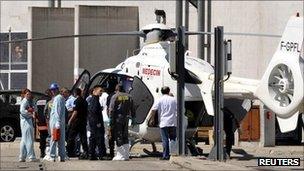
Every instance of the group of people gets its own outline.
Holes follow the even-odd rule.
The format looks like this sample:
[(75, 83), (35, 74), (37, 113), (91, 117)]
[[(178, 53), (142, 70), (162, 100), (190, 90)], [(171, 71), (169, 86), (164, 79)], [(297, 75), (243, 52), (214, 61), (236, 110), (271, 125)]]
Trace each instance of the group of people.
[[(54, 83), (49, 88), (47, 94), (52, 97), (45, 106), (43, 116), (37, 115), (37, 108), (32, 99), (30, 90), (26, 89), (22, 91), (22, 95), (23, 99), (20, 108), (20, 122), (22, 133), (22, 137), (20, 145), (20, 161), (24, 162), (26, 157), (29, 157), (30, 161), (37, 161), (33, 148), (33, 119), (38, 120), (38, 128), (40, 135), (40, 140), (41, 158), (50, 161), (54, 161), (58, 154), (60, 161), (64, 161), (69, 157), (79, 157), (79, 159), (102, 160), (106, 158), (116, 160), (129, 160), (129, 149), (128, 128), (130, 119), (134, 125), (135, 113), (133, 100), (130, 94), (126, 93), (122, 85), (116, 84), (115, 91), (109, 92), (105, 88), (98, 85), (93, 87), (90, 91), (90, 95), (84, 100), (82, 89), (76, 88), (72, 93), (66, 88), (59, 89), (58, 84)], [(172, 152), (172, 143), (176, 143), (177, 109), (177, 104), (176, 100), (170, 92), (170, 87), (162, 87), (161, 92), (163, 96), (156, 100), (151, 109), (151, 116), (158, 115), (158, 124), (162, 141), (163, 149), (163, 153), (162, 160), (168, 160)], [(225, 130), (226, 134), (234, 134), (226, 131), (231, 130), (228, 123), (232, 120), (228, 118), (227, 110), (225, 112)], [(228, 137), (226, 147), (229, 156), (233, 142), (233, 138)], [(46, 139), (50, 136), (50, 143), (49, 154), (45, 154), (46, 144)], [(116, 141), (116, 155), (114, 158), (114, 145)], [(109, 148), (109, 154), (107, 154), (107, 145)], [(79, 148), (81, 143), (82, 150)]]
[[(20, 108), (20, 119), (22, 134), (20, 146), (20, 152), (19, 161), (24, 162), (27, 157), (32, 161), (37, 161), (34, 150), (34, 133), (33, 120), (36, 120), (40, 136), (40, 142), (41, 158), (47, 161), (55, 161), (58, 155), (58, 160), (62, 162), (71, 157), (79, 157), (79, 159), (100, 160), (108, 159), (119, 160), (129, 160), (129, 148), (128, 131), (129, 119), (134, 125), (134, 106), (132, 98), (129, 94), (125, 92), (122, 85), (117, 84), (114, 92), (107, 92), (105, 88), (98, 85), (94, 86), (90, 91), (90, 95), (84, 100), (84, 92), (77, 87), (72, 93), (66, 88), (59, 88), (58, 84), (52, 83), (46, 93), (51, 97), (45, 106), (44, 112), (38, 114), (36, 105), (32, 98), (31, 91), (27, 89), (22, 91), (22, 95), (23, 99)], [(49, 146), (49, 150), (46, 150), (47, 142), (48, 137), (50, 139)], [(109, 144), (109, 154), (108, 156), (105, 143)], [(114, 144), (116, 141), (116, 156), (114, 156)], [(78, 144), (77, 139), (80, 139), (81, 149)], [(108, 125), (104, 123), (104, 119), (109, 121)], [(108, 141), (104, 138), (107, 137)]]
[[(90, 91), (90, 95), (84, 100), (82, 90), (78, 88), (74, 90), (73, 94), (66, 88), (59, 89), (59, 85), (53, 82), (46, 93), (52, 98), (46, 103), (43, 114), (38, 114), (36, 105), (33, 100), (30, 89), (23, 90), (21, 94), (23, 98), (20, 107), (20, 123), (22, 135), (20, 146), (20, 152), (19, 161), (24, 163), (27, 156), (30, 161), (37, 161), (34, 150), (34, 133), (33, 120), (37, 120), (37, 124), (40, 135), (40, 143), (41, 157), (48, 161), (55, 161), (58, 153), (61, 163), (70, 157), (79, 157), (79, 159), (100, 160), (106, 159), (121, 160), (129, 160), (129, 145), (128, 132), (129, 120), (132, 121), (131, 125), (135, 124), (135, 112), (133, 100), (130, 94), (126, 93), (122, 85), (116, 84), (115, 91), (109, 92), (105, 88), (98, 85), (93, 87)], [(169, 160), (172, 151), (176, 142), (177, 110), (177, 104), (176, 100), (170, 92), (170, 87), (162, 87), (161, 92), (163, 96), (156, 100), (151, 110), (151, 118), (158, 114), (158, 124), (162, 141), (163, 149), (163, 153), (162, 160)], [(229, 156), (233, 142), (233, 134), (232, 127), (230, 123), (234, 115), (230, 112), (225, 110), (224, 128), (228, 138), (226, 138), (226, 149)], [(48, 136), (50, 139), (49, 154), (45, 153)], [(82, 148), (82, 154), (78, 144), (77, 139), (80, 139), (80, 143)], [(116, 141), (116, 155), (114, 158), (114, 144)], [(109, 147), (109, 156), (107, 153), (106, 142)]]

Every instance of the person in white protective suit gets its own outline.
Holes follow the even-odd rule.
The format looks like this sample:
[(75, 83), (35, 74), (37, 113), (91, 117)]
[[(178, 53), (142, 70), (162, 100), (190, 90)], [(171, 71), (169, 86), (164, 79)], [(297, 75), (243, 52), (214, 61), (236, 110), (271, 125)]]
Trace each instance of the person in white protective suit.
[[(104, 91), (100, 97), (99, 100), (99, 102), (102, 107), (102, 114), (104, 125), (105, 130), (108, 130), (109, 128), (109, 119), (107, 109), (108, 111), (107, 100), (108, 96), (109, 98), (109, 93), (108, 95), (106, 87), (101, 87), (105, 90)], [(103, 137), (105, 137), (104, 141), (106, 149), (110, 148), (109, 147), (108, 138), (108, 133), (109, 132), (105, 131), (105, 136)]]
[[(61, 162), (64, 162), (66, 158), (65, 137), (65, 116), (66, 118), (65, 100), (59, 91), (59, 87), (57, 83), (52, 83), (50, 87), (50, 89), (54, 97), (53, 102), (52, 109), (51, 109), (49, 125), (52, 137), (51, 136), (50, 147), (50, 157), (45, 159), (45, 160), (50, 161), (55, 161), (57, 153), (57, 146), (58, 144), (58, 148), (59, 152), (58, 152), (60, 159)], [(54, 133), (55, 129), (59, 129), (60, 134), (59, 136), (59, 140), (54, 139)]]
[(31, 162), (39, 161), (36, 158), (34, 150), (34, 135), (33, 118), (35, 118), (35, 115), (37, 111), (37, 108), (33, 101), (31, 91), (28, 89), (23, 89), (21, 95), (23, 98), (22, 102), (21, 100), (20, 111), (20, 124), (22, 137), (21, 138), (20, 147), (20, 151), (19, 162), (25, 162), (27, 156), (29, 158)]

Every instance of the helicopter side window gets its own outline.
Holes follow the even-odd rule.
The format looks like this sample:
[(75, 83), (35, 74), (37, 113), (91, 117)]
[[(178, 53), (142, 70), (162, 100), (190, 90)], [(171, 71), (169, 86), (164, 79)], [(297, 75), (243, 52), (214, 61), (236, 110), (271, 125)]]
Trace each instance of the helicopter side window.
[(102, 86), (106, 87), (109, 92), (109, 93), (113, 93), (115, 91), (115, 87), (119, 82), (119, 80), (117, 76), (113, 75), (110, 74), (108, 78), (105, 80), (104, 81), (102, 85)]
[(117, 77), (114, 75), (106, 73), (97, 73), (97, 74), (93, 76), (90, 82), (90, 88), (91, 90), (94, 86), (99, 85), (106, 88), (107, 89), (108, 93), (113, 93), (115, 90), (115, 86), (117, 85), (118, 81)]
[(125, 91), (129, 93), (132, 88), (133, 79), (130, 77), (126, 77), (123, 82), (124, 83), (122, 83), (125, 90)]
[(115, 88), (118, 83), (122, 84), (126, 92), (129, 92), (131, 88), (133, 80), (133, 78), (127, 76), (121, 75), (112, 74), (106, 73), (99, 73), (92, 77), (90, 88), (90, 89), (94, 87), (95, 85), (99, 85), (106, 88), (108, 93), (113, 93), (115, 90)]
[(107, 79), (106, 84), (108, 86), (106, 86), (109, 90), (114, 92), (115, 90), (115, 88), (117, 84), (121, 84), (123, 87), (126, 93), (127, 91), (127, 93), (131, 90), (132, 86), (133, 78), (127, 76), (121, 75), (113, 75), (111, 76), (110, 76), (108, 80)]

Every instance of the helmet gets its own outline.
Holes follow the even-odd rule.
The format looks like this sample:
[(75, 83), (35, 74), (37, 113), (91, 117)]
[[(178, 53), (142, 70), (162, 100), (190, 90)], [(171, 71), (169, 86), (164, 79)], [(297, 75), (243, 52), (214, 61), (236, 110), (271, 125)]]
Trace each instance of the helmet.
[(59, 89), (59, 85), (56, 83), (52, 83), (49, 88), (51, 90)]

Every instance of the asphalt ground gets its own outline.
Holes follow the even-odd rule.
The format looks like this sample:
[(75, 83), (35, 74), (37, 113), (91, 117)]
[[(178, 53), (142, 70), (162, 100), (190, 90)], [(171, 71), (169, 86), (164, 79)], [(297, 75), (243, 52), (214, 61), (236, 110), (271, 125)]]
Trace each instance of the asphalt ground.
[[(147, 144), (139, 144), (135, 145), (131, 152), (132, 159), (128, 161), (111, 161), (107, 160), (99, 161), (79, 160), (76, 158), (72, 158), (64, 162), (48, 162), (40, 160), (40, 162), (26, 162), (22, 163), (18, 162), (19, 146), (20, 141), (18, 139), (14, 142), (6, 143), (0, 143), (1, 155), (0, 169), (3, 170), (304, 170), (303, 163), (304, 156), (303, 155), (303, 146), (282, 146), (258, 148), (250, 148), (234, 147), (231, 155), (231, 159), (221, 162), (207, 160), (207, 157), (212, 147), (208, 145), (198, 144), (199, 147), (203, 149), (203, 155), (195, 157), (190, 156), (182, 157), (175, 156), (171, 157), (170, 161), (165, 161), (161, 160), (157, 157), (150, 157), (143, 152), (144, 148), (151, 150), (151, 145)], [(257, 158), (265, 158), (265, 157), (288, 158), (301, 158), (301, 166), (286, 167), (288, 166), (281, 167), (273, 166), (259, 167), (257, 163)], [(39, 143), (34, 143), (36, 156), (39, 156)], [(157, 147), (160, 152), (162, 149), (160, 143), (156, 143)]]

